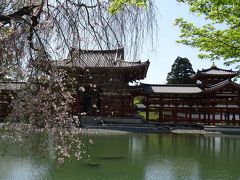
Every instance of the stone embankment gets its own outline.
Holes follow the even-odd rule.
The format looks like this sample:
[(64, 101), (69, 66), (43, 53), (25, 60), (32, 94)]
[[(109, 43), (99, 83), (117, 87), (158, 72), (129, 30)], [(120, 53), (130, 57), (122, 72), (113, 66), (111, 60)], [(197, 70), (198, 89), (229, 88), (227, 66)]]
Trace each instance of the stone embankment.
[[(221, 125), (211, 126), (207, 126), (195, 124), (169, 124), (145, 122), (140, 122), (130, 123), (115, 121), (114, 123), (109, 117), (108, 121), (102, 121), (103, 119), (97, 119), (92, 119), (83, 121), (81, 127), (72, 127), (71, 130), (74, 134), (92, 134), (113, 135), (117, 135), (131, 133), (155, 133), (162, 134), (160, 133), (188, 134), (212, 135), (231, 134), (240, 135), (240, 126), (227, 126)], [(38, 131), (40, 132), (44, 130), (43, 128), (35, 128), (27, 124), (19, 124), (11, 124), (8, 128), (16, 130), (22, 130), (24, 129)], [(0, 123), (0, 129), (4, 128), (4, 123)], [(64, 128), (61, 130), (65, 130)]]
[(173, 125), (168, 125), (164, 124), (164, 125), (143, 124), (105, 124), (97, 126), (93, 125), (88, 125), (84, 128), (91, 129), (98, 129), (116, 131), (120, 131), (138, 133), (164, 133), (185, 134), (189, 134), (210, 135), (232, 134), (240, 135), (240, 127), (232, 126), (202, 126), (202, 128), (199, 127), (201, 126), (192, 126), (174, 125), (174, 127), (171, 126)]
[(129, 134), (129, 132), (121, 130), (113, 130), (109, 129), (93, 128), (88, 128), (84, 127), (86, 128), (73, 128), (72, 131), (73, 134), (80, 134), (95, 135), (116, 135)]
[(217, 132), (215, 132), (203, 130), (193, 130), (179, 129), (174, 129), (176, 130), (171, 130), (171, 133), (178, 134), (198, 134), (205, 135), (209, 134), (218, 135), (223, 133), (220, 132), (215, 131)]

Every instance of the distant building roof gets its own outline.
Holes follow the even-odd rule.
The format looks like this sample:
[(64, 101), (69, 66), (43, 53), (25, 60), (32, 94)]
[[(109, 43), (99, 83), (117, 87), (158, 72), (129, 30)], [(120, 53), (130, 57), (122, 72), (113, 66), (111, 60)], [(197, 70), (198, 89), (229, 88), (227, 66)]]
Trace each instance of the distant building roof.
[(68, 58), (71, 58), (75, 56), (80, 56), (84, 54), (88, 56), (100, 56), (104, 55), (106, 57), (112, 58), (114, 59), (115, 58), (123, 60), (124, 58), (124, 48), (117, 49), (105, 50), (85, 50), (81, 49), (77, 50), (74, 48), (72, 49), (71, 49), (68, 55)]
[(204, 92), (210, 92), (218, 90), (221, 88), (222, 88), (230, 84), (236, 87), (240, 90), (240, 85), (237, 84), (233, 82), (229, 79), (226, 80), (221, 82), (220, 82), (209, 87), (204, 89)]
[[(215, 92), (220, 90), (227, 86), (229, 86), (234, 87), (239, 93), (240, 91), (240, 85), (233, 82), (229, 79), (226, 80), (210, 86), (206, 88), (202, 89), (196, 85), (180, 84), (142, 84), (140, 85), (143, 89), (144, 94), (169, 94), (189, 94), (208, 93), (215, 93)], [(229, 94), (231, 92), (228, 92), (228, 96)]]
[(0, 82), (0, 90), (9, 90), (13, 91), (22, 89), (25, 85), (25, 83), (23, 82)]
[(143, 62), (130, 62), (121, 60), (111, 61), (107, 59), (103, 58), (100, 58), (96, 60), (94, 59), (90, 59), (84, 58), (86, 59), (80, 59), (72, 60), (68, 59), (55, 61), (58, 67), (72, 67), (87, 68), (99, 68), (97, 67), (104, 68), (122, 68), (133, 67), (144, 66), (149, 64), (149, 61)]
[(117, 49), (115, 50), (81, 50), (70, 53), (72, 55), (69, 55), (69, 59), (54, 61), (58, 67), (69, 67), (90, 68), (95, 68), (99, 67), (104, 68), (124, 68), (131, 67), (144, 66), (149, 65), (149, 61), (143, 62), (137, 61), (139, 62), (132, 62), (124, 61), (124, 50), (122, 49)]
[(196, 74), (192, 75), (191, 78), (196, 79), (202, 76), (206, 77), (207, 76), (226, 76), (231, 78), (232, 77), (236, 76), (238, 73), (238, 71), (227, 70), (219, 68), (215, 67), (217, 66), (212, 66), (211, 68), (207, 69), (203, 69), (200, 71), (198, 70)]
[(173, 94), (194, 94), (202, 92), (202, 90), (198, 87), (195, 85), (168, 85), (146, 84), (141, 84), (143, 87), (144, 93), (150, 94), (152, 93), (156, 93)]

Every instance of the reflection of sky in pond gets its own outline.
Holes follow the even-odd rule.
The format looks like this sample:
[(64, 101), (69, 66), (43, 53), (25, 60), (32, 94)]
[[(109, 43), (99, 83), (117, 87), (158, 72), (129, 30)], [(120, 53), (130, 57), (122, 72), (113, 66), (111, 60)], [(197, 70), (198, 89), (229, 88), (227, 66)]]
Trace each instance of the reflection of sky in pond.
[(137, 134), (135, 135), (130, 137), (129, 140), (129, 152), (131, 153), (130, 156), (133, 161), (135, 161), (142, 158), (142, 157), (144, 153), (143, 151), (145, 150), (146, 142), (146, 137), (142, 135), (137, 135)]
[(171, 160), (171, 161), (164, 159), (160, 159), (162, 158), (155, 156), (157, 157), (152, 157), (148, 164), (146, 164), (144, 171), (144, 180), (172, 180), (176, 179), (191, 180), (199, 180), (199, 169), (198, 165), (196, 161), (192, 159), (187, 159), (179, 157), (179, 159)]
[(157, 162), (150, 162), (150, 164), (146, 165), (145, 169), (144, 170), (144, 180), (156, 180), (156, 177), (160, 180), (162, 179), (167, 180), (172, 178), (172, 176), (170, 162), (168, 161), (161, 161)]
[(30, 159), (12, 158), (5, 158), (1, 157), (0, 162), (0, 179), (3, 180), (35, 180), (46, 179), (43, 177), (46, 177), (48, 172), (48, 168), (46, 165), (40, 164), (33, 164)]
[(218, 156), (219, 156), (219, 155), (221, 151), (221, 141), (220, 137), (215, 137), (214, 140), (214, 147), (215, 155)]

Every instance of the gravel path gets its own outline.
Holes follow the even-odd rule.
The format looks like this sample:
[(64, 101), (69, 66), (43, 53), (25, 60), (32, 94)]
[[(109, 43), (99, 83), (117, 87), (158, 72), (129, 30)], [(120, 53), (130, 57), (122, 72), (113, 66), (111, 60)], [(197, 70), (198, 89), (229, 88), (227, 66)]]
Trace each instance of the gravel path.
[(97, 135), (117, 135), (128, 134), (132, 132), (122, 131), (117, 130), (103, 129), (94, 129), (90, 128), (92, 129), (84, 128), (73, 128), (72, 131), (73, 134), (82, 134)]

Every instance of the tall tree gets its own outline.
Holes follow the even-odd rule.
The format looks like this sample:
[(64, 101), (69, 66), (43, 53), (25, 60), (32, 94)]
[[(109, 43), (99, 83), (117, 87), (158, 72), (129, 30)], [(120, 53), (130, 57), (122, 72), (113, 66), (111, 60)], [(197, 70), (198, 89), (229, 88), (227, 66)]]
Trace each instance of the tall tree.
[(167, 80), (167, 84), (193, 84), (195, 81), (190, 78), (190, 74), (191, 75), (195, 73), (192, 68), (192, 64), (190, 62), (187, 58), (177, 57), (173, 65), (172, 66), (171, 72), (168, 73)]
[(178, 0), (178, 1), (189, 5), (190, 11), (198, 15), (204, 15), (208, 23), (201, 27), (194, 25), (194, 23), (188, 22), (182, 18), (178, 18), (175, 22), (180, 28), (181, 33), (180, 38), (182, 38), (176, 42), (178, 42), (189, 46), (198, 48), (203, 53), (199, 54), (199, 58), (221, 59), (225, 60), (225, 65), (235, 64), (239, 69), (240, 67), (239, 63), (240, 61), (240, 4), (239, 0)]

